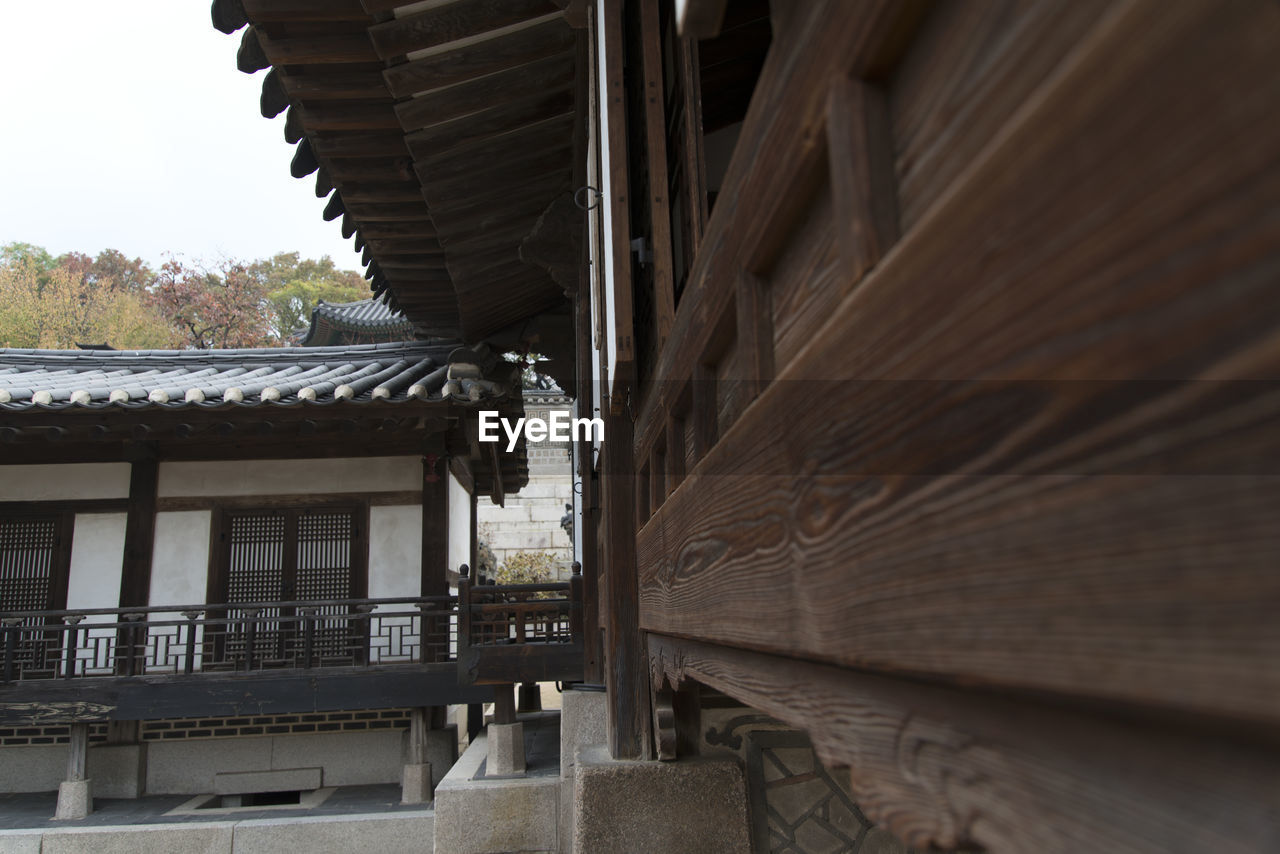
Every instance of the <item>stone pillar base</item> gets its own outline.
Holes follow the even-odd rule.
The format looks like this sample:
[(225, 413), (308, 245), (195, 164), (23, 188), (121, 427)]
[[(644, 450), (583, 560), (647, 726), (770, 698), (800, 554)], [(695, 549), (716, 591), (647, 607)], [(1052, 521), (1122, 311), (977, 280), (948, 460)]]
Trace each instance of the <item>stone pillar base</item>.
[(620, 851), (696, 851), (702, 854), (734, 854), (751, 849), (746, 783), (737, 761), (699, 758), (671, 762), (611, 760), (605, 747), (582, 748), (578, 754), (575, 773), (572, 850), (577, 854), (613, 854)]
[(54, 820), (77, 820), (86, 818), (92, 811), (92, 785), (90, 779), (75, 781), (65, 781), (60, 784), (55, 816)]
[(88, 753), (88, 777), (95, 781), (94, 790), (98, 796), (106, 798), (138, 798), (144, 793), (146, 773), (146, 744), (102, 745), (91, 747)]
[(433, 796), (432, 771), (431, 762), (413, 764), (407, 764), (403, 766), (402, 775), (402, 804), (422, 804), (430, 802)]
[(489, 724), (487, 733), (488, 753), (486, 771), (486, 776), (516, 776), (525, 774), (526, 766), (522, 722), (511, 724)]

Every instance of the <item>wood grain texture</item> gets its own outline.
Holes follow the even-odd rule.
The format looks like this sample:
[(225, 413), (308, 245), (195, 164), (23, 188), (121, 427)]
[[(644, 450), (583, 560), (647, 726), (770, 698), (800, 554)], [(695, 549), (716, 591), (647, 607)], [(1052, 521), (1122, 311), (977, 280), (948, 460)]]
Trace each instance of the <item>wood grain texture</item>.
[(558, 8), (552, 0), (472, 0), (467, 3), (452, 3), (396, 18), (369, 28), (369, 35), (380, 56), (386, 59), (411, 52), (481, 35), (535, 18), (558, 12)]
[(999, 698), (649, 634), (653, 679), (694, 679), (807, 732), (827, 768), (847, 767), (852, 791), (865, 815), (917, 848), (979, 846), (992, 854), (1071, 854), (1082, 850), (1118, 854), (1199, 854), (1206, 851), (1254, 854), (1280, 847), (1280, 827), (1274, 795), (1280, 785), (1280, 758), (1275, 749), (1235, 744), (1228, 738), (1187, 730), (1136, 724)]
[[(1280, 599), (1277, 440), (1280, 304), (1276, 293), (1280, 146), (1280, 71), (1270, 57), (1280, 35), (1280, 15), (1271, 3), (1124, 4), (1113, 8), (867, 278), (839, 283), (844, 295), (798, 351), (779, 350), (778, 377), (690, 474), (638, 536), (643, 629), (829, 662), (1273, 725), (1280, 720), (1280, 629), (1272, 616)], [(720, 232), (714, 217), (703, 276), (730, 276), (753, 230)], [(768, 178), (741, 174), (742, 187), (764, 188)]]
[(562, 19), (553, 19), (537, 25), (487, 40), (407, 62), (384, 71), (384, 78), (392, 96), (405, 97), (451, 85), (572, 50), (574, 41), (573, 32)]

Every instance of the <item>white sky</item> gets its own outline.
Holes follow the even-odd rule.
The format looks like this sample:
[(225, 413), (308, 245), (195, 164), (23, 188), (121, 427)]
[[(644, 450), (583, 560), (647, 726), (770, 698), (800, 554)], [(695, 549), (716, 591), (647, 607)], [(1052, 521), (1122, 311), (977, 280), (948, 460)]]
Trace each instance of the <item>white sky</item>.
[(19, 241), (42, 245), (55, 254), (75, 250), (92, 254), (109, 247), (158, 265), (167, 252), (212, 261), (225, 257), (248, 260), (290, 250), (314, 259), (329, 254), (341, 268), (360, 269), (351, 241), (340, 238), (339, 223), (321, 220), (325, 200), (314, 197), (314, 175), (298, 180), (288, 174), (294, 148), (283, 139), (284, 114), (267, 121), (257, 108), (264, 70), (250, 76), (237, 71), (235, 59), (242, 31), (227, 36), (212, 28), (208, 0), (64, 0), (60, 2), (4, 3), (0, 45), (0, 244)]

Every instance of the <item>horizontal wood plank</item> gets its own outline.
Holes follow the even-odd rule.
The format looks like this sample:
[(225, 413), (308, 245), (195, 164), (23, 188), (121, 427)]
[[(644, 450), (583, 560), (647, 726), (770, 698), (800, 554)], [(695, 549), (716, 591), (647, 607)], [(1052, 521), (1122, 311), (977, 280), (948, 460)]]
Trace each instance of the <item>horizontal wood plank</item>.
[(1280, 785), (1280, 757), (1275, 749), (1244, 746), (1193, 730), (1106, 719), (982, 694), (936, 687), (650, 634), (648, 644), (654, 680), (698, 681), (807, 732), (827, 768), (846, 767), (853, 794), (865, 814), (917, 848), (979, 847), (992, 854), (1070, 854), (1081, 851), (1105, 851), (1111, 854), (1254, 854), (1280, 847), (1273, 794)]
[(326, 494), (286, 494), (201, 496), (170, 496), (157, 499), (157, 512), (174, 512), (228, 508), (261, 507), (303, 507), (336, 504), (367, 503), (371, 506), (404, 506), (421, 504), (422, 494), (417, 490), (398, 491), (350, 492)]
[(541, 24), (481, 42), (397, 65), (384, 71), (384, 77), (392, 94), (397, 97), (405, 97), (459, 83), (488, 74), (527, 64), (560, 53), (571, 52), (574, 44), (574, 33), (562, 19), (554, 19)]
[(380, 56), (387, 59), (419, 50), (477, 36), (535, 18), (557, 13), (559, 9), (552, 0), (471, 0), (466, 3), (451, 3), (403, 16), (370, 27), (369, 35)]
[[(939, 201), (864, 280), (842, 282), (845, 295), (828, 319), (675, 491), (638, 536), (643, 629), (846, 665), (1258, 722), (1280, 723), (1280, 624), (1272, 618), (1280, 595), (1280, 534), (1271, 509), (1280, 505), (1280, 417), (1277, 274), (1280, 131), (1267, 106), (1280, 101), (1280, 72), (1266, 46), (1280, 39), (1280, 17), (1264, 2), (1235, 5), (1136, 3), (1115, 9)], [(762, 240), (746, 226), (739, 232), (709, 232), (706, 270), (731, 274)], [(1254, 94), (1224, 106), (1223, 86)]]

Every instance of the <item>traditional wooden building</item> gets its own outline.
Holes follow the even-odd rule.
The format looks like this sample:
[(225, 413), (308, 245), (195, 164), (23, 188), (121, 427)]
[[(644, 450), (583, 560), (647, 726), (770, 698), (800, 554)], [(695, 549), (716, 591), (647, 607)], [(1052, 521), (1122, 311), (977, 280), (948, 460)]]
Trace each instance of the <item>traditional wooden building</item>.
[[(214, 25), (241, 34), (240, 69), (264, 74), (262, 113), (284, 116), (296, 176), (308, 175), (367, 263), (369, 279), (425, 333), (545, 352), (582, 413), (606, 417), (605, 439), (578, 443), (585, 680), (605, 685), (607, 755), (576, 753), (569, 840), (577, 850), (742, 850), (741, 817), (756, 851), (868, 848), (872, 831), (838, 816), (865, 816), (914, 846), (1022, 851), (1253, 852), (1280, 848), (1276, 709), (1280, 709), (1276, 400), (1280, 183), (1280, 8), (1268, 0), (1146, 2), (725, 2), (721, 0), (527, 0), (468, 2), (214, 0)], [(678, 780), (702, 780), (693, 799)]]
[(309, 327), (295, 331), (293, 337), (299, 346), (335, 346), (359, 344), (389, 343), (414, 339), (414, 326), (406, 317), (377, 298), (345, 303), (328, 303), (323, 300), (313, 309)]
[[(501, 499), (528, 479), (524, 445), (471, 460), (476, 411), (521, 412), (518, 370), (482, 345), (466, 348), (413, 342), (381, 345), (208, 351), (0, 351), (0, 791), (47, 791), (66, 777), (68, 741), (99, 797), (136, 797), (140, 793), (250, 797), (284, 790), (312, 798), (337, 786), (401, 781), (404, 767), (432, 763), (437, 781), (454, 761), (458, 738), (445, 727), (446, 707), (491, 699), (492, 688), (458, 683), (456, 568), (473, 560), (477, 500)], [(418, 781), (418, 798), (431, 787), (429, 776)]]

